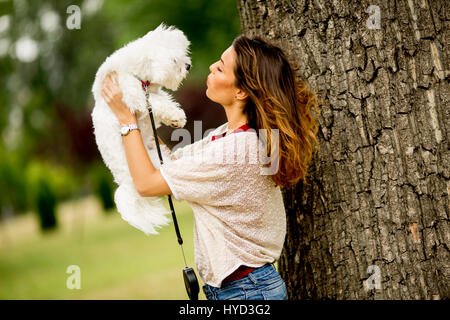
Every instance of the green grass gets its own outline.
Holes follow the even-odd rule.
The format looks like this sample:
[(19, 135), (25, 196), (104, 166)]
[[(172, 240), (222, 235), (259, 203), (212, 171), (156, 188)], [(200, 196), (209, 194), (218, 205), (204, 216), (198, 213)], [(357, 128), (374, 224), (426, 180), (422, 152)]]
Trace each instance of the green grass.
[[(0, 299), (160, 299), (164, 300), (187, 299), (182, 274), (184, 263), (175, 232), (173, 222), (157, 231), (161, 234), (147, 236), (124, 221), (116, 211), (107, 214), (102, 211), (98, 202), (93, 196), (61, 205), (58, 208), (59, 229), (44, 235), (40, 230), (36, 216), (32, 213), (7, 221), (0, 225)], [(183, 246), (188, 265), (196, 270), (200, 288), (200, 299), (206, 299), (201, 289), (203, 283), (195, 268), (193, 250), (193, 218), (192, 211), (186, 202), (178, 202), (173, 199), (179, 225), (184, 242)], [(70, 265), (79, 265), (81, 272), (81, 289), (67, 289), (66, 282), (71, 275), (65, 272)], [(167, 197), (164, 201), (168, 206)]]

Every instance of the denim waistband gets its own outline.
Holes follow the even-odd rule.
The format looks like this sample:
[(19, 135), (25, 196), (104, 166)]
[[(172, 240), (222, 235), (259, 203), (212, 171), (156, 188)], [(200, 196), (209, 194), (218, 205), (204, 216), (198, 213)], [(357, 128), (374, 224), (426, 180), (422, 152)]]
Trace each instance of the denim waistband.
[(222, 284), (221, 288), (224, 288), (234, 284), (235, 283), (239, 281), (241, 283), (252, 283), (256, 284), (259, 282), (258, 280), (276, 271), (275, 267), (270, 263), (266, 263), (266, 264), (262, 266), (257, 268), (251, 272), (245, 277), (234, 281), (223, 283)]
[(271, 269), (275, 269), (273, 265), (270, 263), (266, 263), (266, 264), (262, 266), (257, 268), (250, 273), (249, 272), (249, 276), (251, 274), (256, 277), (262, 277), (266, 275), (271, 273), (273, 270)]

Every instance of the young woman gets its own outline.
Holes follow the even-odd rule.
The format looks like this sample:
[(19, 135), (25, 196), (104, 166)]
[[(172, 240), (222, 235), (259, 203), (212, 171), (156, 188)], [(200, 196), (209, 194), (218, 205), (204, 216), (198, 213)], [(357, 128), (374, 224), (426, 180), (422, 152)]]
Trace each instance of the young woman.
[[(172, 155), (173, 161), (165, 163), (156, 171), (146, 152), (139, 130), (133, 130), (122, 137), (129, 167), (136, 188), (141, 196), (153, 196), (172, 195), (178, 200), (186, 200), (191, 205), (194, 215), (194, 243), (196, 267), (204, 283), (203, 289), (207, 299), (248, 299), (287, 299), (285, 283), (272, 264), (280, 257), (286, 234), (286, 215), (280, 187), (293, 185), (301, 179), (305, 180), (308, 164), (316, 147), (317, 122), (312, 110), (318, 107), (316, 95), (308, 89), (304, 82), (299, 81), (282, 50), (256, 37), (252, 39), (241, 35), (222, 54), (219, 61), (210, 66), (206, 94), (208, 98), (222, 105), (228, 121), (208, 134), (204, 139), (176, 150)], [(102, 95), (122, 125), (136, 124), (136, 116), (131, 113), (122, 100), (122, 94), (117, 84), (117, 79), (113, 73), (105, 79)], [(265, 129), (269, 166), (276, 162), (275, 171), (262, 171), (260, 164), (247, 160), (258, 154), (261, 134)], [(224, 154), (244, 161), (222, 161), (198, 162), (195, 157), (200, 150), (208, 150), (207, 155), (214, 154), (215, 147), (225, 150)], [(277, 142), (273, 149), (271, 129), (278, 129)], [(236, 144), (247, 148), (233, 148)]]

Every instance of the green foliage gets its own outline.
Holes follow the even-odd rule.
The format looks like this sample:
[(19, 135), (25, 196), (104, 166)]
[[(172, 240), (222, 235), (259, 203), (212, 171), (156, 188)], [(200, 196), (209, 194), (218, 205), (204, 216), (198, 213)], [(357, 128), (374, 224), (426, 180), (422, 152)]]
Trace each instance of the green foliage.
[[(66, 200), (75, 196), (81, 184), (80, 177), (78, 177), (68, 169), (60, 165), (53, 164), (43, 161), (33, 160), (28, 163), (26, 170), (26, 178), (28, 187), (28, 191), (31, 199), (36, 199), (36, 196), (39, 192), (40, 184), (42, 180), (45, 180), (49, 187), (54, 193), (57, 201), (61, 201)], [(31, 208), (35, 207), (32, 202), (29, 207)]]
[(17, 154), (8, 154), (0, 147), (0, 210), (7, 207), (17, 212), (26, 210), (28, 206), (27, 204), (28, 192), (26, 184), (25, 173), (23, 169), (23, 163)]

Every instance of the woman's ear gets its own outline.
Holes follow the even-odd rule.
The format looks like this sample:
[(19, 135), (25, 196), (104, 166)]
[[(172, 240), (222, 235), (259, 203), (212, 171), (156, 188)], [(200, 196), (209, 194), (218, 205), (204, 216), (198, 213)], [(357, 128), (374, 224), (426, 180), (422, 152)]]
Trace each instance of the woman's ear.
[(248, 94), (245, 92), (239, 89), (238, 90), (235, 96), (235, 99), (244, 100), (248, 98)]

